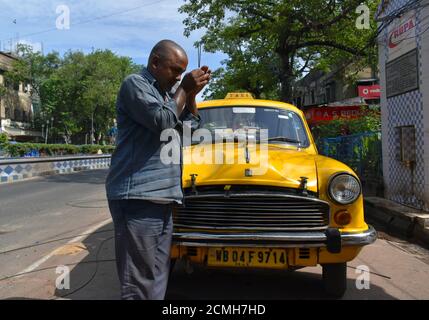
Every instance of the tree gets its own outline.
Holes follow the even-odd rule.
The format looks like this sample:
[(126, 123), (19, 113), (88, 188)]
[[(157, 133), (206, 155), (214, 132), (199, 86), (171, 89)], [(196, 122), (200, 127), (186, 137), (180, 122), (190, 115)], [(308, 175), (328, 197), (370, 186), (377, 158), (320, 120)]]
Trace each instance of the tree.
[[(236, 80), (229, 79), (224, 86), (228, 87), (230, 83), (239, 83), (245, 74), (243, 69), (255, 77), (251, 80), (253, 91), (263, 88), (270, 92), (276, 87), (266, 75), (271, 73), (280, 85), (279, 92), (280, 100), (291, 101), (293, 82), (311, 67), (321, 62), (337, 63), (341, 60), (348, 59), (352, 57), (363, 58), (367, 57), (369, 51), (374, 57), (376, 34), (374, 21), (370, 30), (360, 30), (355, 27), (358, 16), (355, 11), (362, 0), (263, 0), (259, 1), (243, 0), (188, 0), (179, 10), (189, 16), (184, 21), (185, 27), (185, 35), (189, 36), (192, 31), (205, 27), (206, 31), (200, 42), (208, 52), (222, 51), (229, 55), (227, 66), (231, 68), (230, 72), (220, 71), (214, 76), (228, 75)], [(377, 0), (368, 0), (367, 4), (374, 10)], [(219, 92), (219, 85), (215, 83), (215, 92)], [(239, 63), (246, 60), (247, 64)], [(265, 66), (265, 72), (261, 71)]]
[(278, 99), (278, 59), (276, 55), (269, 47), (269, 42), (262, 39), (264, 41), (253, 42), (251, 47), (246, 48), (246, 50), (242, 50), (237, 42), (237, 46), (232, 45), (227, 48), (227, 53), (230, 58), (223, 61), (226, 67), (214, 71), (212, 75), (212, 80), (209, 87), (204, 92), (204, 97), (211, 99), (223, 99), (228, 92), (246, 91), (252, 93), (255, 98), (274, 99)]
[(121, 57), (108, 50), (98, 50), (88, 54), (79, 51), (75, 52), (69, 51), (61, 58), (58, 53), (54, 52), (44, 56), (39, 52), (34, 52), (31, 47), (19, 45), (18, 50), (19, 58), (13, 65), (11, 71), (6, 73), (7, 81), (13, 81), (31, 83), (33, 99), (40, 99), (41, 110), (40, 115), (36, 120), (39, 130), (49, 122), (49, 129), (50, 135), (62, 136), (66, 143), (71, 143), (74, 137), (93, 134), (97, 143), (101, 142), (112, 124), (115, 114), (115, 103), (117, 94), (122, 81), (127, 75), (139, 71), (141, 66), (134, 64), (129, 57)]
[(98, 143), (111, 127), (113, 123), (112, 122), (115, 116), (115, 104), (119, 88), (123, 79), (129, 74), (136, 71), (136, 67), (132, 63), (130, 58), (116, 56), (113, 52), (107, 50), (105, 51), (97, 51), (87, 56), (86, 65), (88, 69), (88, 76), (83, 82), (84, 87), (86, 88), (82, 96), (82, 100), (84, 104), (84, 114), (87, 119), (86, 124), (96, 141)]
[(57, 122), (55, 133), (62, 135), (66, 141), (71, 141), (72, 136), (79, 134), (86, 134), (98, 144), (111, 126), (115, 115), (115, 102), (122, 80), (129, 74), (137, 71), (141, 67), (132, 63), (131, 59), (126, 57), (119, 57), (109, 50), (98, 50), (86, 55), (81, 52), (69, 52), (64, 56), (61, 67), (53, 74), (49, 81), (50, 93), (50, 100), (45, 109)]
[(0, 99), (5, 96), (7, 91), (5, 87), (1, 86), (0, 87)]
[(46, 82), (53, 73), (59, 68), (61, 61), (58, 52), (54, 52), (50, 53), (45, 56), (40, 52), (35, 52), (30, 45), (18, 44), (16, 52), (18, 59), (13, 62), (11, 70), (5, 73), (5, 78), (14, 83), (28, 83), (31, 87), (31, 97), (33, 101), (40, 99), (42, 106), (45, 96), (44, 91)]

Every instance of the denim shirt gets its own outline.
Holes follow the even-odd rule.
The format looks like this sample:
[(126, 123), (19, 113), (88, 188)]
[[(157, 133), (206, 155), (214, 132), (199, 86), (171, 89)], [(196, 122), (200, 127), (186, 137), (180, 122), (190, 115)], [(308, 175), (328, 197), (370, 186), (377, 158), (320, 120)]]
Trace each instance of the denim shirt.
[[(118, 95), (116, 107), (118, 132), (116, 143), (116, 148), (112, 156), (110, 169), (106, 181), (106, 191), (108, 200), (139, 199), (157, 202), (174, 202), (181, 203), (183, 198), (182, 185), (182, 151), (179, 133), (183, 130), (183, 121), (191, 121), (191, 130), (199, 129), (201, 118), (194, 115), (186, 108), (178, 118), (176, 102), (172, 98), (172, 93), (164, 93), (160, 88), (156, 80), (145, 67), (144, 67), (142, 73), (128, 76), (123, 82)], [(161, 132), (166, 129), (173, 129), (179, 141), (178, 147), (180, 155), (180, 163), (167, 164), (161, 160), (161, 149), (167, 142), (161, 141)]]

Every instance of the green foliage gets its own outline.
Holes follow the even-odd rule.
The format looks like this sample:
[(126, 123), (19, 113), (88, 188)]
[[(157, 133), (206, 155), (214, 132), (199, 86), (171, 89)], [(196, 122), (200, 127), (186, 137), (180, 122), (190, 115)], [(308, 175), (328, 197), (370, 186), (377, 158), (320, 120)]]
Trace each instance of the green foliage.
[(41, 156), (51, 156), (74, 155), (80, 155), (97, 154), (100, 149), (104, 154), (110, 154), (114, 151), (115, 147), (113, 146), (85, 145), (78, 146), (74, 145), (58, 144), (47, 144), (25, 143), (18, 143), (16, 144), (7, 144), (3, 146), (4, 150), (12, 157), (21, 157), (33, 151), (38, 151)]
[(270, 99), (279, 99), (278, 84), (278, 67), (278, 57), (269, 46), (268, 41), (256, 42), (250, 45), (253, 45), (245, 50), (239, 50), (235, 47), (230, 47), (227, 52), (231, 58), (223, 61), (225, 68), (220, 68), (214, 71), (212, 75), (212, 80), (209, 87), (204, 92), (204, 98), (209, 99), (223, 99), (228, 92), (239, 92), (243, 91), (252, 93), (255, 98)]
[(326, 156), (332, 157), (350, 166), (359, 176), (364, 184), (374, 185), (378, 188), (381, 187), (382, 179), (381, 123), (380, 110), (378, 106), (369, 108), (369, 106), (362, 110), (363, 116), (356, 119), (337, 119), (325, 124), (321, 124), (313, 128), (312, 130), (319, 152)]
[(7, 91), (5, 87), (4, 86), (0, 86), (0, 97), (1, 99), (4, 95), (5, 97), (5, 95)]
[(0, 148), (6, 145), (7, 145), (8, 141), (8, 138), (6, 134), (2, 133), (0, 135)]
[(33, 52), (32, 48), (21, 44), (17, 49), (21, 58), (14, 63), (12, 70), (5, 75), (9, 81), (18, 81), (30, 83), (33, 89), (32, 94), (34, 99), (40, 100), (41, 111), (35, 117), (36, 128), (40, 130), (49, 120), (49, 134), (64, 137), (66, 143), (71, 143), (73, 136), (78, 134), (89, 135), (93, 126), (96, 143), (102, 142), (113, 122), (115, 115), (115, 100), (122, 81), (129, 74), (137, 72), (141, 67), (132, 63), (131, 58), (118, 56), (109, 50), (97, 50), (89, 54), (69, 51), (61, 58), (58, 53), (54, 52), (45, 56), (38, 52)]
[(359, 15), (355, 9), (363, 2), (359, 0), (330, 1), (322, 0), (262, 0), (258, 1), (248, 0), (237, 1), (223, 0), (186, 0), (185, 4), (178, 10), (188, 16), (184, 19), (186, 37), (195, 30), (204, 29), (205, 32), (200, 41), (207, 52), (221, 51), (229, 56), (223, 63), (226, 67), (214, 73), (214, 80), (204, 95), (211, 98), (224, 96), (225, 92), (241, 89), (252, 92), (255, 96), (278, 97), (284, 101), (291, 101), (294, 81), (302, 76), (312, 67), (327, 68), (345, 60), (375, 62), (377, 54), (375, 38), (376, 26), (372, 16), (379, 1), (373, 0), (363, 1), (371, 10), (371, 30), (361, 30), (356, 28), (356, 20)]
[(334, 158), (350, 166), (358, 175), (364, 185), (380, 188), (382, 187), (382, 160), (381, 137), (381, 132), (367, 132), (333, 138), (321, 139), (317, 142), (319, 151), (326, 156)]
[(371, 109), (363, 108), (363, 114), (360, 118), (352, 119), (343, 118), (332, 120), (327, 123), (323, 124), (323, 123), (313, 127), (312, 132), (316, 140), (323, 138), (337, 137), (339, 136), (350, 135), (367, 132), (377, 132), (381, 131), (381, 118), (379, 108)]

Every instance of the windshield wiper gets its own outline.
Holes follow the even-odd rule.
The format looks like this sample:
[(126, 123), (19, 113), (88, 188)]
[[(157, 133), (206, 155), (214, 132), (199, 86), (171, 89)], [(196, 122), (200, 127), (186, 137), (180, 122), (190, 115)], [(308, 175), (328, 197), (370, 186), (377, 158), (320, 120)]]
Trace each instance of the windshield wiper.
[[(274, 141), (287, 142), (296, 144), (301, 145), (302, 143), (301, 141), (283, 136), (278, 136), (274, 137), (271, 137), (267, 139), (268, 143), (270, 141)], [(243, 141), (237, 136), (229, 137), (228, 138), (224, 136), (222, 139), (216, 140), (213, 141), (216, 142), (221, 142), (221, 143), (229, 141), (232, 142), (239, 142)], [(202, 142), (200, 141), (192, 141), (192, 145), (200, 144)], [(256, 140), (257, 144), (258, 143), (262, 141), (259, 139)]]
[(302, 142), (298, 140), (282, 136), (278, 136), (276, 137), (272, 137), (268, 138), (268, 141), (279, 141), (284, 142), (295, 143), (301, 145)]

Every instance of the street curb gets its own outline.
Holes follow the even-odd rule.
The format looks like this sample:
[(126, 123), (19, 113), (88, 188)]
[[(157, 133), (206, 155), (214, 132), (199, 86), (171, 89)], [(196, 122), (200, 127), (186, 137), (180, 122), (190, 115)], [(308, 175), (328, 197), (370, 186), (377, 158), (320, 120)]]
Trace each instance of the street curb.
[(417, 209), (411, 208), (383, 198), (377, 197), (367, 197), (364, 201), (365, 215), (386, 227), (386, 232), (409, 239), (413, 238), (429, 247), (429, 212), (422, 211)]
[(95, 156), (73, 156), (57, 157), (35, 158), (4, 159), (0, 160), (0, 185), (31, 179), (36, 177), (57, 175), (89, 170), (105, 169), (110, 167), (111, 155), (99, 155)]

